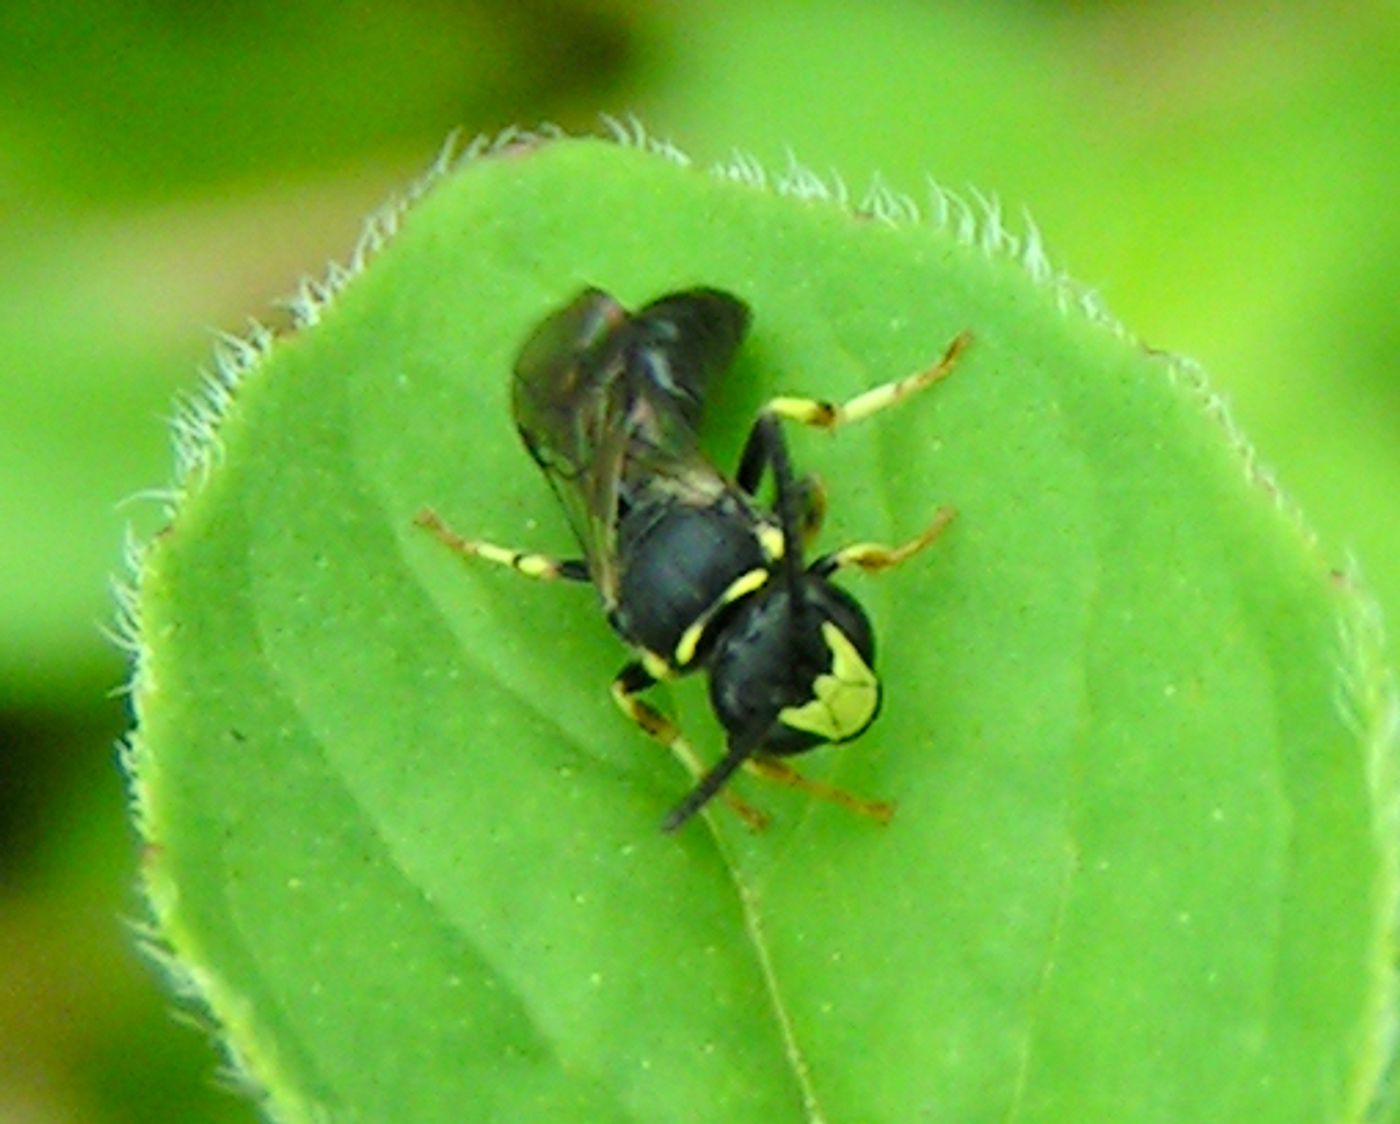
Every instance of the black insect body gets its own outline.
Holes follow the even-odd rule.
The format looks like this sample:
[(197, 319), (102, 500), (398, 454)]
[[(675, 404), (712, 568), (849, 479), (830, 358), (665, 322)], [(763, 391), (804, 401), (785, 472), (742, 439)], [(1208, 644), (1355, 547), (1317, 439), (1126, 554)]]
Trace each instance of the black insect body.
[[(417, 519), (457, 552), (507, 565), (528, 576), (589, 581), (596, 587), (611, 626), (638, 654), (613, 680), (613, 695), (624, 712), (654, 738), (672, 749), (697, 779), (694, 788), (662, 821), (665, 831), (679, 828), (742, 766), (883, 820), (893, 809), (801, 777), (779, 758), (860, 735), (877, 716), (881, 699), (872, 626), (858, 602), (829, 579), (844, 566), (876, 571), (898, 564), (933, 541), (954, 513), (942, 507), (923, 534), (897, 548), (858, 543), (803, 564), (804, 539), (816, 533), (823, 509), (820, 491), (810, 478), (794, 478), (780, 419), (829, 429), (877, 412), (944, 378), (971, 337), (959, 334), (936, 366), (881, 386), (841, 405), (800, 398), (773, 399), (752, 426), (734, 478), (724, 477), (699, 447), (698, 432), (709, 384), (732, 362), (749, 324), (749, 308), (727, 292), (701, 288), (664, 296), (631, 315), (609, 294), (589, 288), (538, 326), (521, 350), (513, 376), (513, 413), (520, 435), (565, 507), (585, 557), (566, 561), (461, 539), (428, 510)], [(712, 705), (727, 734), (726, 753), (706, 770), (674, 723), (638, 696), (660, 679), (708, 669)], [(724, 798), (754, 826), (762, 826), (763, 815), (725, 789)], [(766, 470), (772, 474), (774, 500), (770, 509), (756, 498)]]

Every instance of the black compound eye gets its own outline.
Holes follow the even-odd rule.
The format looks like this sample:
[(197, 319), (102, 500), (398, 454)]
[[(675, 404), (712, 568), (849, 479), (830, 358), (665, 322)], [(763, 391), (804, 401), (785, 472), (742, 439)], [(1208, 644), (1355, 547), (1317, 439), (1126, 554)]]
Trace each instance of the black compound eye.
[(764, 736), (762, 751), (779, 755), (797, 753), (825, 743), (850, 741), (872, 723), (880, 706), (880, 685), (874, 671), (874, 640), (868, 619), (855, 600), (820, 577), (803, 578), (804, 612), (795, 615), (788, 593), (778, 588), (748, 604), (721, 636), (710, 663), (712, 705), (733, 740)]

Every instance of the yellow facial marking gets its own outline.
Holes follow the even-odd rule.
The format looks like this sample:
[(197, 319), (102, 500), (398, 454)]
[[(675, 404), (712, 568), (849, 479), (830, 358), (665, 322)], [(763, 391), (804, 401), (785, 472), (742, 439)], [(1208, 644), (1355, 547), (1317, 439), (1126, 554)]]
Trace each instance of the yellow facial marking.
[(784, 708), (777, 717), (788, 727), (817, 735), (831, 742), (841, 742), (854, 737), (866, 728), (874, 718), (879, 700), (879, 685), (877, 677), (849, 639), (835, 624), (828, 621), (821, 625), (822, 635), (832, 654), (831, 672), (816, 676), (813, 685), (813, 698), (804, 705)]
[(769, 571), (765, 569), (755, 569), (738, 576), (702, 616), (688, 627), (677, 644), (674, 654), (675, 666), (684, 668), (692, 661), (705, 630), (714, 616), (720, 609), (753, 592), (765, 584), (769, 577)]

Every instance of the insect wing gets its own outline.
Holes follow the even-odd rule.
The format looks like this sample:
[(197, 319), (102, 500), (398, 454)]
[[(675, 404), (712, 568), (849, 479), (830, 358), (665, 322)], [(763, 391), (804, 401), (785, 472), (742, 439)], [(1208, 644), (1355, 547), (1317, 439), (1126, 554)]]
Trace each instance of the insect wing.
[(612, 587), (612, 525), (627, 437), (624, 421), (628, 396), (617, 343), (619, 330), (630, 320), (624, 308), (606, 293), (591, 288), (539, 325), (523, 346), (514, 368), (513, 411), (516, 425), (532, 457), (543, 469), (567, 513), (596, 585), (607, 597)]
[(606, 600), (612, 600), (616, 578), (615, 538), (619, 501), (624, 489), (660, 489), (685, 502), (710, 503), (723, 483), (698, 448), (696, 434), (710, 380), (732, 361), (747, 328), (750, 310), (742, 301), (718, 290), (696, 289), (665, 296), (631, 315), (612, 297), (598, 289), (588, 289), (539, 325), (526, 342), (516, 362), (513, 398), (515, 421), (528, 450), (552, 482), (587, 558), (592, 579)]
[(594, 453), (584, 420), (593, 400), (610, 377), (603, 358), (619, 327), (628, 321), (627, 313), (612, 297), (595, 289), (588, 289), (538, 326), (524, 343), (514, 366), (513, 405), (514, 419), (532, 456), (546, 469), (567, 476), (586, 469)]
[(750, 313), (748, 306), (737, 298), (718, 290), (701, 288), (668, 295), (642, 308), (635, 316), (633, 330), (636, 335), (635, 356), (646, 368), (645, 377), (653, 389), (671, 400), (686, 426), (692, 431), (698, 428), (712, 378), (731, 364), (748, 328)]
[(639, 310), (626, 329), (626, 377), (629, 387), (625, 418), (629, 435), (625, 469), (626, 485), (667, 493), (686, 503), (711, 503), (724, 485), (700, 447), (697, 434), (712, 379), (731, 364), (746, 332), (750, 317), (747, 304), (720, 290), (699, 288), (664, 296)]

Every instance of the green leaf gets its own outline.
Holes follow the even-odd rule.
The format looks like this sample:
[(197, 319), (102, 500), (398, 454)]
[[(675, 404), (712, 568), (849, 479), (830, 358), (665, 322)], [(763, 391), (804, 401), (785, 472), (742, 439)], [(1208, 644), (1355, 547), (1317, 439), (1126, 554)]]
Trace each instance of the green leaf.
[[(139, 576), (138, 728), (131, 757), (156, 932), (223, 1026), (228, 1048), (285, 1119), (1013, 1121), (1356, 1120), (1381, 1097), (1395, 1020), (1395, 704), (1368, 606), (1347, 575), (1332, 572), (1189, 368), (1137, 347), (992, 217), (946, 226), (896, 221), (905, 206), (887, 193), (852, 213), (802, 175), (766, 192), (750, 168), (710, 177), (650, 153), (591, 141), (508, 146), (440, 180), (387, 247), (330, 302), (304, 298), (305, 330), (235, 362), (238, 390)], [(569, 555), (567, 522), (510, 429), (506, 376), (522, 339), (541, 318), (591, 283), (632, 305), (694, 283), (728, 288), (753, 305), (756, 323), (735, 367), (716, 389), (705, 435), (721, 464), (731, 464), (756, 409), (775, 392), (839, 399), (928, 365), (962, 329), (976, 337), (952, 378), (926, 395), (835, 435), (792, 434), (796, 463), (823, 476), (832, 504), (822, 543), (904, 540), (946, 501), (960, 516), (936, 547), (885, 576), (849, 578), (877, 624), (887, 696), (880, 722), (857, 743), (804, 758), (804, 771), (900, 804), (887, 830), (791, 792), (736, 782), (775, 822), (755, 837), (719, 809), (670, 838), (655, 829), (689, 778), (614, 711), (605, 686), (624, 657), (586, 588), (527, 582), (499, 567), (465, 566), (411, 522), (429, 504), (466, 536)], [(711, 759), (720, 739), (694, 681), (657, 693)]]

